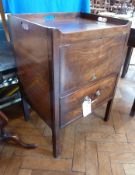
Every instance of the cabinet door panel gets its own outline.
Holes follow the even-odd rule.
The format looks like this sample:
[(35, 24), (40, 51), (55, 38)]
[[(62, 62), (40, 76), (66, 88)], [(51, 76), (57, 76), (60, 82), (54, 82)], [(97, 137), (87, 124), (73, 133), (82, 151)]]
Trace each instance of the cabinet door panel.
[(90, 41), (84, 41), (80, 43), (76, 43), (69, 45), (67, 45), (60, 47), (60, 56), (61, 58), (60, 67), (61, 72), (60, 77), (60, 85), (61, 83), (60, 89), (61, 95), (62, 95), (75, 90), (84, 86), (94, 82), (112, 73), (118, 73), (122, 64), (123, 60), (122, 58), (123, 52), (123, 41), (125, 37), (121, 36), (116, 36), (118, 37), (106, 38)]

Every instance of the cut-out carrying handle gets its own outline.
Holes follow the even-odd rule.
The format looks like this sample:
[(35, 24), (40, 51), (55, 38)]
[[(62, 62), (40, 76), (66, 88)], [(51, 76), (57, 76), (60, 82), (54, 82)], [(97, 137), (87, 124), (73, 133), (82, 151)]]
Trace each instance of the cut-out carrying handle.
[(107, 22), (107, 18), (103, 17), (98, 17), (98, 21), (101, 22), (107, 23), (105, 22)]

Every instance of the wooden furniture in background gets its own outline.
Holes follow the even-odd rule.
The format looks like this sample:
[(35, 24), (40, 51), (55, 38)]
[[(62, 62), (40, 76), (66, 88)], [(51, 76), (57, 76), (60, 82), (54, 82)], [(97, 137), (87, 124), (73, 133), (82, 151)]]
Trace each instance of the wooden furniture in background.
[[(133, 49), (135, 46), (135, 27), (134, 18), (132, 22), (133, 22), (133, 23), (131, 27), (131, 29), (128, 42), (128, 49), (126, 57), (123, 68), (121, 76), (121, 78), (124, 78), (125, 77), (129, 67), (130, 63), (133, 50)], [(134, 7), (133, 16), (135, 12), (135, 0), (132, 0), (132, 4)]]
[(123, 68), (121, 78), (124, 78), (128, 70), (130, 64), (131, 56), (132, 56), (133, 50), (135, 47), (135, 23), (134, 23), (131, 28), (128, 42), (128, 49), (126, 57)]
[(10, 38), (8, 29), (7, 25), (4, 11), (3, 7), (2, 0), (0, 0), (0, 13), (2, 21), (3, 26), (5, 33), (7, 41), (10, 42)]
[(10, 24), (14, 47), (16, 54), (16, 59), (18, 70), (18, 74), (21, 84), (22, 89), (30, 104), (52, 130), (53, 151), (56, 158), (60, 152), (60, 129), (64, 127), (82, 116), (82, 105), (85, 99), (92, 99), (92, 110), (108, 101), (105, 117), (106, 122), (109, 118), (120, 70), (125, 57), (125, 50), (131, 25), (130, 21), (115, 19), (108, 17), (106, 18), (107, 22), (99, 22), (98, 19), (103, 19), (96, 15), (81, 13), (49, 13), (51, 14), (31, 15), (16, 15), (10, 16)]

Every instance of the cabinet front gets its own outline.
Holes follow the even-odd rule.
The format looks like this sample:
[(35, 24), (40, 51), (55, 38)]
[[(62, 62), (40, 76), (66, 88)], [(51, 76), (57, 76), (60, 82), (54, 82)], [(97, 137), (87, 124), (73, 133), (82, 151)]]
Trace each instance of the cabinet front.
[(70, 92), (72, 92), (84, 86), (94, 82), (110, 74), (114, 73), (118, 73), (123, 60), (122, 58), (123, 50), (123, 41), (125, 37), (121, 36), (117, 36), (109, 38), (103, 38), (90, 41), (82, 41), (78, 43), (69, 44), (60, 47), (60, 90), (61, 96)]

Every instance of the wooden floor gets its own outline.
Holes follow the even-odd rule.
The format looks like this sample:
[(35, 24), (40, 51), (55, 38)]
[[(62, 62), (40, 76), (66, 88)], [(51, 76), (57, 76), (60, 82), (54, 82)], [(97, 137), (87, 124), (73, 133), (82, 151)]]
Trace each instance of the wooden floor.
[(11, 143), (3, 145), (1, 142), (0, 147), (0, 175), (135, 175), (135, 117), (133, 118), (129, 117), (129, 113), (135, 94), (135, 67), (131, 66), (129, 71), (125, 79), (119, 81), (112, 112), (109, 122), (104, 123), (103, 119), (105, 108), (105, 106), (95, 111), (95, 113), (86, 118), (83, 118), (75, 122), (71, 125), (62, 130), (62, 153), (60, 158), (54, 159), (52, 155), (51, 134), (50, 130), (38, 116), (35, 112), (31, 112), (31, 118), (30, 122), (25, 122), (22, 114), (21, 107), (13, 108), (6, 112), (11, 119), (7, 128), (17, 133), (26, 141), (30, 143), (34, 142), (40, 145), (36, 150), (27, 150), (11, 144)]

